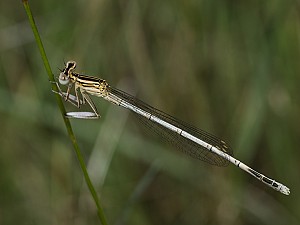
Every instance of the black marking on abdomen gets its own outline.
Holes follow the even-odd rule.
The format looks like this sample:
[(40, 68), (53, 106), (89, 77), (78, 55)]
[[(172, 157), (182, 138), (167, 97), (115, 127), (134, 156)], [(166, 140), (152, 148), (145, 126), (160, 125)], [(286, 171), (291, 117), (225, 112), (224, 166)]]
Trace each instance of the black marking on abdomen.
[(263, 177), (262, 181), (271, 185), (272, 185), (274, 181), (266, 177)]
[(250, 168), (249, 167), (249, 172), (255, 176), (259, 179), (263, 178), (262, 177), (262, 175), (256, 171)]

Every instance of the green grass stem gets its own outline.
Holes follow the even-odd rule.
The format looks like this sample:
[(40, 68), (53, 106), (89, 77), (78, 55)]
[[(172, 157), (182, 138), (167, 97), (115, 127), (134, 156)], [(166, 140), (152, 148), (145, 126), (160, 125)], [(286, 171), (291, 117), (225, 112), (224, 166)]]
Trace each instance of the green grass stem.
[[(98, 197), (94, 187), (89, 177), (84, 159), (77, 142), (69, 119), (64, 116), (66, 112), (62, 99), (59, 95), (55, 95), (56, 97), (56, 101), (60, 109), (66, 128), (69, 136), (73, 145), (75, 152), (83, 173), (86, 183), (95, 202), (97, 208), (97, 212), (100, 220), (103, 225), (107, 224), (105, 216)], [(50, 65), (47, 58), (46, 53), (44, 48), (37, 28), (29, 5), (28, 0), (22, 0), (25, 10), (35, 38), (37, 44), (44, 64), (46, 70), (50, 81), (55, 81)], [(52, 89), (58, 92), (58, 90), (55, 84), (52, 84)]]

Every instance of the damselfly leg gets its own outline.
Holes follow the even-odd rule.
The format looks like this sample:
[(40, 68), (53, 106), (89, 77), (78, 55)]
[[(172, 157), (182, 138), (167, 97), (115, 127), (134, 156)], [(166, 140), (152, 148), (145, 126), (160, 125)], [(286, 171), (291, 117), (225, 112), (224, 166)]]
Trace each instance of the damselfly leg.
[(89, 119), (96, 119), (100, 118), (100, 114), (99, 114), (95, 105), (92, 100), (85, 91), (80, 90), (81, 96), (82, 94), (82, 99), (80, 99), (78, 93), (77, 88), (74, 88), (75, 94), (75, 95), (70, 94), (71, 88), (69, 84), (66, 92), (63, 92), (57, 82), (49, 81), (52, 83), (56, 85), (58, 89), (58, 91), (52, 90), (52, 92), (59, 95), (66, 101), (70, 102), (70, 103), (78, 108), (82, 105), (86, 104), (86, 101), (88, 104), (94, 112), (67, 112), (65, 116), (69, 118)]

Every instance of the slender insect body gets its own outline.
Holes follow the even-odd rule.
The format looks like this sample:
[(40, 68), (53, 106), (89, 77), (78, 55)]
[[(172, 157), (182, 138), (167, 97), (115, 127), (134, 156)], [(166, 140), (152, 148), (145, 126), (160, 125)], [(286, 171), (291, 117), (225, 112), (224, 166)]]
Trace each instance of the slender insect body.
[[(101, 97), (110, 102), (130, 110), (140, 116), (149, 128), (156, 128), (170, 141), (174, 142), (174, 145), (181, 149), (186, 153), (193, 157), (210, 163), (215, 165), (224, 166), (229, 162), (248, 173), (272, 188), (286, 195), (290, 194), (289, 188), (282, 184), (254, 170), (245, 164), (233, 157), (231, 148), (222, 140), (206, 132), (191, 126), (159, 110), (154, 108), (130, 95), (120, 90), (110, 87), (105, 80), (95, 77), (78, 74), (73, 71), (76, 67), (76, 61), (69, 61), (60, 74), (59, 79), (59, 83), (63, 85), (68, 85), (67, 93), (62, 91), (56, 82), (59, 92), (55, 92), (68, 101), (79, 108), (83, 104), (88, 103), (94, 112), (68, 112), (65, 116), (72, 118), (95, 119), (100, 117), (96, 107), (88, 94)], [(70, 93), (73, 84), (75, 91), (75, 96)], [(80, 99), (77, 92), (79, 89), (83, 98)]]

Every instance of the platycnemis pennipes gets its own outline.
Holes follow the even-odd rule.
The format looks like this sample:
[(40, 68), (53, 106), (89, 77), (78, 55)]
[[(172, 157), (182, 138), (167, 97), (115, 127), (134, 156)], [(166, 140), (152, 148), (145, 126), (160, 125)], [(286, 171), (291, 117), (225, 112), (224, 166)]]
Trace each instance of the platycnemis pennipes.
[[(158, 133), (183, 152), (193, 157), (217, 166), (226, 166), (230, 162), (250, 174), (270, 187), (286, 195), (290, 194), (289, 188), (282, 184), (256, 171), (233, 157), (232, 149), (222, 140), (207, 132), (192, 126), (169, 115), (120, 90), (112, 87), (104, 80), (97, 77), (89, 76), (80, 74), (74, 71), (76, 66), (76, 61), (68, 61), (59, 76), (59, 84), (67, 86), (67, 91), (63, 92), (57, 82), (55, 82), (58, 88), (59, 92), (55, 92), (78, 108), (83, 104), (87, 103), (94, 112), (69, 112), (65, 115), (70, 118), (95, 119), (99, 118), (99, 114), (89, 94), (101, 97), (110, 102), (128, 109), (135, 113), (139, 116), (143, 123), (154, 131)], [(74, 85), (75, 95), (69, 94)], [(78, 90), (80, 91), (81, 97), (79, 95)]]

